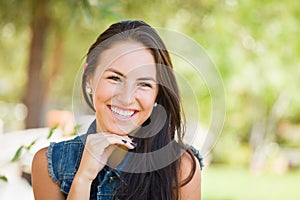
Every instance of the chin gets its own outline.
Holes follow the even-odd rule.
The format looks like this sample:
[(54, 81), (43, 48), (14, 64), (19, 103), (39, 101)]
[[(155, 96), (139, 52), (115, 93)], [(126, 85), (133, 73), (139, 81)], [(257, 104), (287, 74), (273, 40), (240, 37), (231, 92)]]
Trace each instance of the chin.
[(128, 135), (133, 132), (138, 128), (136, 127), (123, 127), (119, 126), (121, 127), (115, 127), (109, 130), (111, 131), (108, 131), (118, 135), (125, 136), (123, 135)]

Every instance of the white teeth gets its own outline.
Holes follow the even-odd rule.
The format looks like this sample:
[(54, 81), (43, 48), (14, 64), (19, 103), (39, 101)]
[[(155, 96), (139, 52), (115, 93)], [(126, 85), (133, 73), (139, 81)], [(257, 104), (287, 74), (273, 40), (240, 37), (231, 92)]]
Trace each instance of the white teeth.
[(121, 110), (114, 107), (111, 107), (112, 112), (121, 116), (125, 117), (129, 117), (133, 115), (134, 113), (134, 111)]

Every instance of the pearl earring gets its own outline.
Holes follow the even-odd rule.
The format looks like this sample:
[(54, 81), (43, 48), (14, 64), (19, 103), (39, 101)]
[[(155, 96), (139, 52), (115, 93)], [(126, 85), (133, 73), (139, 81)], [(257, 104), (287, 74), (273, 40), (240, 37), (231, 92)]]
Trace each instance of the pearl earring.
[(90, 87), (86, 87), (86, 92), (89, 94), (93, 93), (92, 92), (92, 88)]
[(157, 107), (157, 102), (155, 102), (154, 105), (154, 107)]

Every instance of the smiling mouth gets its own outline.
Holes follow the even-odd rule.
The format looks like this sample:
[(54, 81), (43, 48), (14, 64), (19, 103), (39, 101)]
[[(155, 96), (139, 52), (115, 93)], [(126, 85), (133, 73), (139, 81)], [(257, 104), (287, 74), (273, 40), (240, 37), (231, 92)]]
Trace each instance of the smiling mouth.
[(130, 109), (120, 109), (119, 107), (109, 106), (109, 108), (114, 115), (115, 116), (120, 119), (130, 119), (137, 111)]

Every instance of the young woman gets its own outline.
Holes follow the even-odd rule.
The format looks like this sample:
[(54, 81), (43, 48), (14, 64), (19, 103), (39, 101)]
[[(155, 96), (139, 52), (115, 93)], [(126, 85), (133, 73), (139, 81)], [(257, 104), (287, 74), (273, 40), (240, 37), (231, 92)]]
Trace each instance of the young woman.
[(90, 126), (86, 134), (77, 137), (71, 140), (58, 143), (53, 143), (47, 148), (42, 149), (35, 155), (32, 165), (32, 182), (35, 199), (40, 200), (78, 199), (82, 200), (89, 199), (106, 200), (110, 199), (153, 200), (171, 200), (175, 199), (188, 200), (201, 200), (201, 184), (200, 172), (202, 165), (198, 151), (191, 146), (184, 145), (182, 139), (184, 132), (184, 126), (178, 87), (172, 69), (172, 65), (169, 54), (163, 42), (154, 29), (144, 22), (140, 21), (124, 21), (113, 24), (99, 36), (88, 52), (82, 80), (82, 91), (88, 105), (95, 113), (95, 120)]

